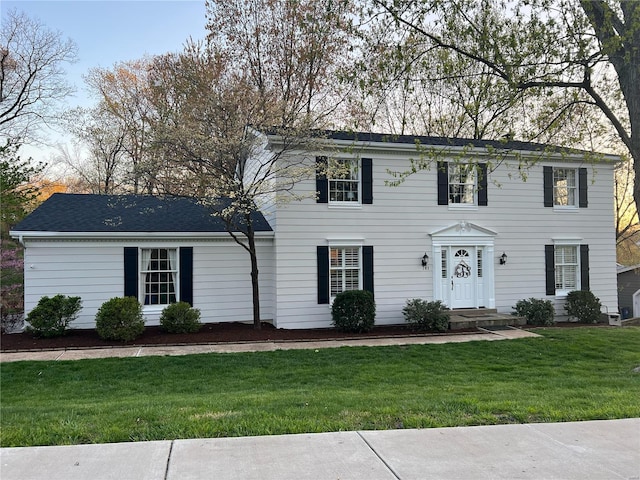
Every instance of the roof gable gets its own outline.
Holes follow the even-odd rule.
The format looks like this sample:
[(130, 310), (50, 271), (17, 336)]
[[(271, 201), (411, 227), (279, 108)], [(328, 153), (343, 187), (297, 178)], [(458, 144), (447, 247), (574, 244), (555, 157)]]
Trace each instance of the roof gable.
[[(52, 196), (12, 229), (13, 231), (30, 232), (91, 232), (95, 233), (154, 232), (226, 232), (226, 227), (224, 221), (194, 199), (173, 197), (162, 197), (139, 195), (117, 195), (65, 194), (57, 193)], [(260, 212), (253, 212), (252, 217), (255, 231), (271, 231), (271, 228)], [(229, 204), (229, 200), (220, 200), (219, 211)]]

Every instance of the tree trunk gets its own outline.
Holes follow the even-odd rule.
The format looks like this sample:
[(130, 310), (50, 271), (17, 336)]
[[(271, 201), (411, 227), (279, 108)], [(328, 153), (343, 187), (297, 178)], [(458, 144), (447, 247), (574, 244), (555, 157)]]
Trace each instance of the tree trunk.
[(258, 272), (257, 256), (255, 238), (255, 234), (251, 220), (249, 215), (246, 215), (245, 218), (248, 226), (247, 231), (247, 237), (251, 262), (251, 273), (252, 293), (253, 317), (254, 329), (261, 330), (260, 308)]

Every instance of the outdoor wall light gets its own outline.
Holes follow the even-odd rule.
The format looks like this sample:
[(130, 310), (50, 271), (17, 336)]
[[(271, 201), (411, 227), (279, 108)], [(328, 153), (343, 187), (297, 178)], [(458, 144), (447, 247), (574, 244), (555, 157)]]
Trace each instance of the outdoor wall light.
[(502, 252), (504, 253), (499, 257), (499, 261), (500, 265), (505, 265), (507, 262), (507, 257), (506, 253)]
[(429, 256), (425, 253), (422, 257), (421, 262), (423, 269), (425, 269), (426, 270), (428, 266)]

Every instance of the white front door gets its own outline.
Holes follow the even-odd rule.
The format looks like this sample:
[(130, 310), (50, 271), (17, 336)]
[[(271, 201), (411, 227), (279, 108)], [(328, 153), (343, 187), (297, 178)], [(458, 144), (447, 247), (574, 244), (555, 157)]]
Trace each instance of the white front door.
[(476, 270), (476, 251), (475, 247), (450, 247), (450, 269), (449, 273), (451, 282), (451, 308), (469, 308), (477, 306), (475, 297), (477, 273)]

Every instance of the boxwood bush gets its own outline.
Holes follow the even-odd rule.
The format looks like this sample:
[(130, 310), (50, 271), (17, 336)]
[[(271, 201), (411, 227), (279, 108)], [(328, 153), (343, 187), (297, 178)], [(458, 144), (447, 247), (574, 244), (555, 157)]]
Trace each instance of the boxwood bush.
[(339, 330), (352, 333), (361, 333), (370, 331), (374, 328), (376, 310), (374, 298), (371, 292), (363, 290), (352, 290), (339, 293), (334, 300), (332, 306), (332, 317), (333, 325)]
[(164, 307), (160, 319), (160, 323), (164, 330), (170, 333), (195, 333), (201, 328), (200, 316), (200, 310), (193, 308), (188, 302), (178, 302)]
[(589, 323), (597, 323), (601, 316), (601, 301), (590, 291), (572, 291), (568, 293), (565, 306), (565, 309), (568, 315), (576, 319), (580, 322)]
[(442, 332), (447, 330), (449, 326), (450, 316), (448, 309), (441, 301), (426, 301), (422, 299), (408, 299), (402, 311), (406, 322), (414, 329), (420, 331), (435, 331)]
[(140, 336), (144, 331), (144, 321), (141, 305), (135, 297), (115, 297), (102, 304), (96, 315), (96, 331), (101, 338), (107, 340), (126, 341), (130, 341)]
[(548, 300), (537, 299), (532, 297), (533, 298), (519, 300), (513, 308), (514, 310), (513, 315), (525, 318), (528, 325), (547, 326), (552, 326), (555, 322), (555, 310), (552, 302)]
[(54, 337), (64, 335), (67, 330), (70, 323), (77, 318), (79, 312), (82, 306), (82, 301), (80, 297), (70, 297), (59, 294), (52, 297), (45, 296), (40, 299), (36, 307), (27, 315), (26, 320), (29, 324), (26, 329), (28, 331), (39, 337)]

